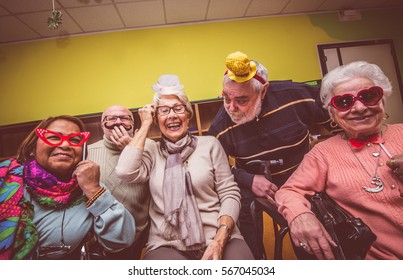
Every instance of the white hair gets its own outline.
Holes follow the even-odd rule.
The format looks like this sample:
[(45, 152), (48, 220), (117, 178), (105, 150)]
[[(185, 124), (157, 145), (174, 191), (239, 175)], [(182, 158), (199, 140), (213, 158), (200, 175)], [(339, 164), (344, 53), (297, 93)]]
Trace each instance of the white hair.
[(334, 94), (333, 92), (335, 88), (342, 83), (358, 78), (365, 78), (371, 81), (375, 86), (379, 86), (383, 89), (384, 95), (383, 100), (392, 94), (392, 86), (390, 81), (383, 72), (377, 64), (372, 64), (365, 61), (356, 61), (348, 64), (339, 66), (335, 68), (326, 74), (323, 79), (321, 84), (320, 95), (323, 105), (324, 109), (329, 109), (329, 105), (330, 101)]
[(171, 74), (161, 75), (157, 83), (152, 86), (152, 89), (155, 91), (153, 99), (154, 106), (157, 107), (160, 101), (163, 96), (176, 96), (182, 104), (186, 106), (186, 111), (187, 109), (189, 119), (193, 118), (193, 110), (190, 102), (185, 92), (182, 91), (184, 86), (180, 84), (179, 77)]

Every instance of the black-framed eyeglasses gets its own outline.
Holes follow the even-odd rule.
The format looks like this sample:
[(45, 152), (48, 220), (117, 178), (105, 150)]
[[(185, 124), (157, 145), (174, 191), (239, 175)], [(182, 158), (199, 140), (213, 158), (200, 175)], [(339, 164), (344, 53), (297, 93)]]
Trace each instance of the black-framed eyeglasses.
[(383, 89), (378, 86), (373, 86), (366, 89), (359, 91), (355, 96), (351, 94), (337, 95), (333, 97), (330, 102), (331, 106), (340, 111), (346, 111), (350, 110), (356, 101), (359, 101), (366, 106), (373, 106), (377, 104), (381, 99), (383, 95)]
[(105, 116), (103, 121), (105, 122), (109, 122), (113, 123), (120, 119), (120, 121), (126, 123), (134, 121), (131, 115), (108, 115), (106, 116)]
[(182, 104), (177, 104), (171, 107), (167, 106), (160, 106), (156, 107), (156, 110), (159, 115), (163, 116), (168, 115), (171, 111), (172, 110), (177, 114), (181, 114), (185, 113), (186, 109), (186, 106)]

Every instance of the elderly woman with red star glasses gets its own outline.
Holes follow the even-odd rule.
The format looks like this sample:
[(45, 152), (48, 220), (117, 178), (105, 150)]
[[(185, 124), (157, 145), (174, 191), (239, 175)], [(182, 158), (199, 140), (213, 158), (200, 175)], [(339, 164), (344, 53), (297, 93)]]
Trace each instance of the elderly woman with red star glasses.
[(402, 182), (403, 124), (384, 124), (383, 120), (387, 118), (384, 105), (386, 98), (392, 94), (392, 88), (389, 80), (377, 65), (361, 61), (357, 61), (334, 69), (323, 78), (321, 89), (321, 99), (333, 120), (343, 129), (342, 133), (315, 145), (305, 157), (299, 167), (275, 195), (281, 213), (289, 223), (291, 236), (294, 243), (319, 259), (334, 259), (335, 255), (333, 249), (337, 245), (313, 213), (308, 198), (317, 192), (324, 192), (338, 204), (353, 216), (361, 218), (377, 237), (363, 258), (367, 259), (403, 259), (403, 186)]
[(85, 131), (84, 125), (80, 119), (70, 116), (58, 116), (45, 119), (28, 135), (19, 148), (16, 159), (12, 158), (0, 163), (0, 228), (5, 229), (2, 233), (0, 240), (0, 259), (80, 259), (83, 243), (93, 234), (106, 251), (118, 251), (127, 247), (133, 243), (135, 231), (135, 224), (131, 215), (121, 204), (116, 201), (110, 193), (99, 181), (100, 175), (99, 166), (91, 161), (85, 159), (85, 144), (91, 134)]

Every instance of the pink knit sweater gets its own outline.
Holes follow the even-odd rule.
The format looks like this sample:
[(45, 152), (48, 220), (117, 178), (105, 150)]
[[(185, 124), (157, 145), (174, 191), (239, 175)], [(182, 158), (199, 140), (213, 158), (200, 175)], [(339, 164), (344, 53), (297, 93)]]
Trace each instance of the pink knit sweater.
[[(310, 203), (304, 197), (305, 193), (311, 195), (315, 192), (326, 190), (327, 194), (341, 206), (353, 215), (362, 219), (372, 230), (377, 235), (377, 239), (373, 244), (366, 258), (371, 259), (403, 259), (403, 197), (399, 196), (403, 189), (402, 183), (393, 174), (390, 168), (384, 163), (389, 159), (387, 155), (378, 144), (371, 144), (355, 151), (358, 160), (354, 155), (347, 141), (338, 135), (318, 144), (306, 155), (298, 168), (276, 194), (275, 198), (279, 205), (279, 210), (289, 223), (297, 216), (306, 212), (310, 212)], [(403, 124), (387, 125), (387, 129), (383, 136), (385, 148), (393, 155), (403, 154)], [(370, 183), (375, 171), (378, 159), (372, 153), (381, 152), (377, 172), (384, 184), (384, 189), (377, 193), (370, 193), (364, 190), (363, 186), (373, 187)]]

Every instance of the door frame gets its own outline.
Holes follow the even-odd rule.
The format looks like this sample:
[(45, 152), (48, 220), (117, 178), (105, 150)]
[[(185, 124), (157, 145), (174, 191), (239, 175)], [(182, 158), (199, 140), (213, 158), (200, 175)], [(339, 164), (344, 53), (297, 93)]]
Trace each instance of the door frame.
[(325, 49), (336, 49), (338, 60), (340, 65), (344, 65), (340, 49), (350, 47), (364, 46), (373, 45), (379, 45), (388, 44), (391, 50), (391, 54), (396, 72), (398, 83), (400, 90), (401, 100), (403, 104), (403, 84), (401, 74), (395, 49), (393, 39), (380, 39), (378, 40), (372, 40), (358, 41), (337, 43), (321, 44), (317, 45), (317, 49), (321, 68), (322, 76), (328, 73), (326, 62)]

